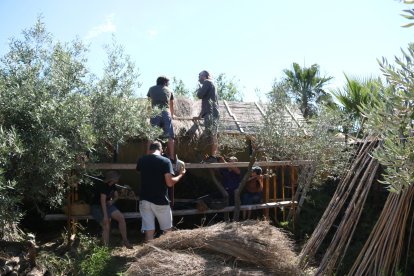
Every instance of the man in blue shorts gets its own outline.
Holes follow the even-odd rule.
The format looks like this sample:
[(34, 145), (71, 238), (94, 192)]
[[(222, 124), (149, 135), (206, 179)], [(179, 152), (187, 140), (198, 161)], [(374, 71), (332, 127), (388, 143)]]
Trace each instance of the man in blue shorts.
[(174, 151), (174, 134), (172, 121), (174, 112), (174, 100), (173, 91), (168, 87), (169, 83), (169, 79), (165, 76), (161, 76), (157, 78), (156, 85), (151, 87), (147, 93), (147, 97), (151, 100), (151, 104), (152, 108), (159, 108), (161, 111), (161, 113), (151, 118), (150, 122), (152, 126), (157, 126), (163, 129), (163, 137), (166, 138), (168, 137), (168, 156), (171, 160), (175, 160)]
[(185, 168), (182, 166), (177, 176), (173, 176), (174, 174), (172, 164), (170, 160), (162, 156), (162, 146), (160, 142), (156, 141), (149, 145), (150, 154), (143, 156), (138, 160), (136, 168), (141, 174), (141, 186), (139, 207), (142, 220), (142, 226), (141, 230), (145, 233), (145, 242), (154, 239), (155, 227), (155, 217), (157, 219), (161, 229), (164, 232), (170, 231), (172, 227), (172, 212), (169, 204), (168, 187), (172, 187), (182, 178), (185, 173)]

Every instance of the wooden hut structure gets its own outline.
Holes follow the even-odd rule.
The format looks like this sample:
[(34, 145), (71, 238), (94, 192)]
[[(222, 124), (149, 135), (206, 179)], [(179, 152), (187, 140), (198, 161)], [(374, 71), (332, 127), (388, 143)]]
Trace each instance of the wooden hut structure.
[[(204, 130), (203, 120), (199, 117), (201, 106), (201, 100), (193, 100), (177, 97), (174, 102), (174, 128), (176, 135), (176, 141), (175, 150), (181, 160), (185, 160), (187, 170), (196, 170), (215, 169), (228, 166), (228, 164), (219, 163), (211, 164), (201, 163), (199, 158), (202, 153), (195, 153), (195, 148), (188, 145), (192, 142), (197, 142)], [(292, 200), (296, 191), (298, 178), (297, 168), (301, 161), (293, 163), (289, 161), (260, 161), (255, 164), (261, 166), (267, 172), (265, 176), (263, 204), (257, 204), (253, 206), (242, 206), (240, 210), (266, 209), (265, 215), (269, 217), (269, 208), (273, 208), (277, 218), (277, 209), (282, 210), (284, 219), (286, 208), (294, 207), (297, 202)], [(233, 102), (221, 100), (219, 104), (220, 121), (219, 126), (219, 135), (243, 135), (248, 139), (254, 136), (263, 124), (266, 114), (267, 104), (255, 102)], [(132, 187), (138, 178), (135, 170), (137, 157), (145, 154), (146, 142), (138, 144), (131, 143), (120, 148), (117, 163), (101, 163), (89, 164), (90, 168), (101, 170), (121, 170), (123, 178), (128, 181), (122, 183)], [(292, 128), (304, 128), (305, 121), (299, 110), (295, 110), (286, 106), (283, 114), (285, 121), (290, 121)], [(218, 210), (205, 210), (201, 211), (196, 209), (184, 210), (173, 210), (173, 216), (191, 215), (207, 213), (228, 212), (233, 210), (234, 206), (228, 206)], [(52, 214), (45, 217), (49, 220), (66, 219), (86, 219), (93, 218), (89, 215), (77, 216)], [(248, 167), (248, 153), (244, 157), (238, 159), (242, 162), (237, 162), (233, 165), (243, 168)], [(135, 218), (140, 217), (138, 210), (124, 211), (125, 218)], [(191, 199), (180, 199), (184, 201)], [(77, 197), (73, 195), (72, 199)]]

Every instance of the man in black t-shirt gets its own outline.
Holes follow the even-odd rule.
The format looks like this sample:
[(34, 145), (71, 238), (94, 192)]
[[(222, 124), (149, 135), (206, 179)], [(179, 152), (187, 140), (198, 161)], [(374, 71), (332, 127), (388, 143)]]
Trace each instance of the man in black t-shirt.
[(168, 197), (168, 187), (172, 187), (182, 178), (185, 173), (185, 169), (183, 166), (176, 177), (174, 174), (171, 162), (169, 159), (162, 156), (162, 146), (160, 142), (156, 141), (149, 145), (150, 154), (143, 156), (138, 160), (136, 169), (141, 173), (141, 187), (139, 208), (142, 219), (142, 226), (141, 230), (145, 233), (145, 241), (152, 240), (155, 232), (155, 217), (158, 221), (161, 229), (164, 232), (171, 230), (172, 226), (172, 214)]
[(124, 246), (131, 249), (132, 247), (128, 241), (127, 236), (125, 219), (122, 213), (118, 210), (114, 204), (118, 198), (118, 193), (115, 184), (117, 184), (119, 180), (120, 176), (118, 172), (114, 171), (109, 171), (106, 173), (105, 180), (101, 183), (97, 183), (95, 194), (95, 198), (94, 203), (91, 207), (92, 209), (92, 214), (95, 219), (102, 227), (102, 236), (104, 244), (108, 246), (109, 240), (110, 222), (112, 218), (118, 222), (119, 230), (121, 234), (123, 241)]

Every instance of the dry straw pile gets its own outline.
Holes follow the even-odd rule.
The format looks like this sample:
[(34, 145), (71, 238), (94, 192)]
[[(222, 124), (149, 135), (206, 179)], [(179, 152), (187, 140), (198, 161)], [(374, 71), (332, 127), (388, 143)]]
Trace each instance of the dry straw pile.
[(169, 233), (147, 244), (137, 252), (137, 259), (129, 268), (125, 275), (258, 275), (301, 275), (298, 265), (298, 258), (292, 249), (293, 244), (286, 234), (264, 221), (245, 221), (234, 223), (220, 223), (212, 226), (189, 230), (182, 230)]

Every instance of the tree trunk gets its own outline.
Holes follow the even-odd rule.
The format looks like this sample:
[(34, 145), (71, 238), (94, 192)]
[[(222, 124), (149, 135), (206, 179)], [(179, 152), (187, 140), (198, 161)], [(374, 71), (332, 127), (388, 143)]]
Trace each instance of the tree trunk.
[(239, 221), (241, 201), (240, 196), (250, 176), (252, 169), (254, 163), (255, 163), (258, 152), (254, 150), (250, 158), (248, 169), (241, 182), (239, 186), (235, 191), (235, 205), (233, 217), (233, 221)]

